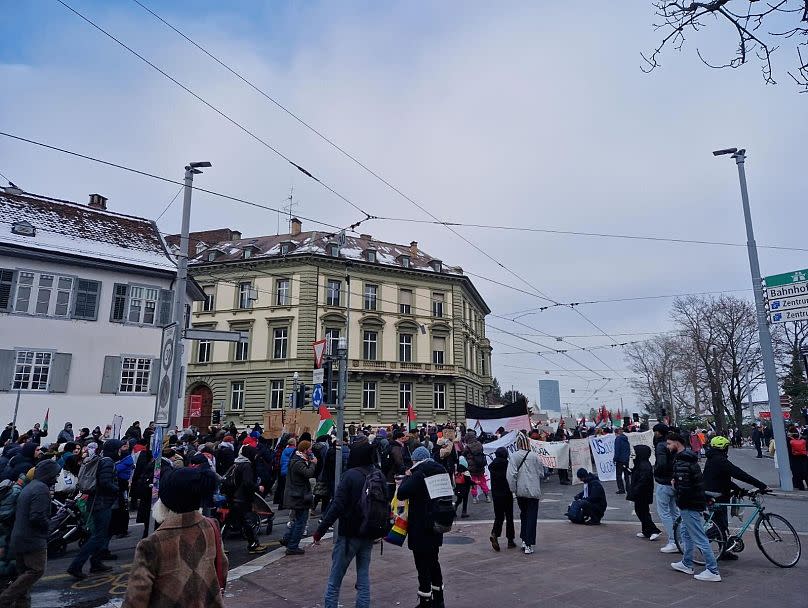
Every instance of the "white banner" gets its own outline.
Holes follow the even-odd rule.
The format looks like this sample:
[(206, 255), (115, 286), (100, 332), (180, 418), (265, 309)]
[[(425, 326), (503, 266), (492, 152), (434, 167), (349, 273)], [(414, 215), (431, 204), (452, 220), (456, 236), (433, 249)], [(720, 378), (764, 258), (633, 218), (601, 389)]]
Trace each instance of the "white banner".
[(507, 431), (512, 431), (529, 430), (531, 427), (530, 419), (528, 415), (491, 419), (482, 419), (466, 418), (466, 429), (473, 430), (479, 435), (481, 431), (491, 434), (495, 434), (499, 428), (503, 428)]
[(651, 454), (650, 461), (652, 465), (655, 463), (655, 456), (653, 440), (653, 430), (642, 432), (638, 432), (626, 433), (626, 436), (629, 440), (631, 448), (631, 463), (633, 464), (635, 454), (634, 451), (634, 446), (639, 445), (647, 445), (651, 450)]
[[(567, 443), (563, 442), (546, 442), (530, 440), (532, 450), (537, 453), (544, 466), (548, 468), (568, 468), (569, 464), (569, 447)], [(517, 452), (516, 442), (517, 432), (513, 431), (497, 440), (489, 443), (483, 444), (483, 449), (489, 464), (494, 460), (496, 449), (503, 447), (507, 448), (510, 454)]]
[(606, 434), (601, 436), (593, 435), (588, 438), (590, 447), (595, 463), (596, 473), (600, 481), (616, 481), (616, 472), (615, 465), (613, 461), (614, 453), (614, 434)]

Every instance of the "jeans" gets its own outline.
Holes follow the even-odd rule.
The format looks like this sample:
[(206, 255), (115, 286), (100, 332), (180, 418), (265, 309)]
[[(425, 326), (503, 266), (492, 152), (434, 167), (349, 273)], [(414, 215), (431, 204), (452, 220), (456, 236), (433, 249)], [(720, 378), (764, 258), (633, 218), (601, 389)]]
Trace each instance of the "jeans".
[(698, 548), (704, 557), (707, 570), (715, 574), (719, 573), (717, 562), (704, 529), (704, 521), (701, 511), (683, 509), (681, 512), (681, 532), (683, 555), (682, 563), (689, 568), (694, 566), (693, 557), (694, 548)]
[(616, 478), (618, 491), (625, 492), (630, 486), (629, 464), (616, 462)]
[(101, 564), (100, 554), (104, 552), (109, 542), (109, 528), (112, 511), (111, 509), (104, 509), (92, 512), (93, 533), (91, 537), (81, 549), (69, 566), (69, 570), (76, 571), (81, 571), (85, 563), (89, 559), (92, 567)]
[(356, 559), (357, 578), (356, 585), (356, 608), (370, 608), (370, 587), (369, 572), (373, 541), (359, 538), (349, 538), (338, 536), (332, 551), (332, 563), (331, 570), (324, 599), (324, 608), (337, 608), (341, 583), (352, 560)]
[(44, 575), (47, 558), (47, 549), (36, 551), (16, 554), (16, 566), (18, 573), (17, 577), (3, 592), (0, 596), (0, 606), (30, 606), (30, 592), (35, 583)]
[(655, 496), (657, 512), (662, 522), (667, 538), (667, 543), (674, 543), (674, 534), (673, 529), (674, 523), (679, 515), (679, 511), (675, 501), (675, 491), (671, 485), (656, 484)]
[(648, 503), (640, 502), (634, 502), (634, 508), (635, 512), (642, 526), (642, 532), (647, 539), (653, 534), (661, 533), (660, 531), (654, 523), (650, 513), (650, 506)]
[(489, 494), (489, 489), (487, 481), (484, 473), (479, 475), (472, 475), (471, 478), (472, 483), (471, 486), (471, 494), (473, 498), (476, 498), (478, 494), (477, 486), (479, 485), (481, 489), (483, 494), (487, 497)]
[(431, 596), (433, 588), (442, 588), (443, 582), (441, 569), (439, 561), (439, 547), (435, 546), (420, 550), (413, 550), (413, 555), (418, 577), (419, 587), (419, 592), (425, 596)]
[(515, 536), (513, 512), (513, 500), (512, 496), (507, 495), (505, 496), (493, 496), (494, 513), (495, 517), (491, 535), (498, 538), (502, 532), (503, 521), (506, 521), (506, 539), (513, 540)]
[(532, 498), (516, 497), (520, 512), (520, 537), (526, 545), (532, 546), (536, 544), (538, 511), (539, 509), (539, 498)]
[(290, 513), (290, 519), (293, 523), (292, 527), (288, 529), (284, 537), (287, 549), (295, 550), (299, 548), (299, 544), (304, 532), (309, 516), (309, 508), (303, 508), (301, 509), (293, 509)]

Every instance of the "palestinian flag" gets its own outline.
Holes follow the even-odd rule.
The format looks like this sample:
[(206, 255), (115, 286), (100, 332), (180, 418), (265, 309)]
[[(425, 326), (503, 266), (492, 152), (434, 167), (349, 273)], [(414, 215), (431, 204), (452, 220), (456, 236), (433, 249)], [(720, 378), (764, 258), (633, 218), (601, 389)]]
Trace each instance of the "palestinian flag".
[(46, 413), (42, 427), (42, 429), (43, 433), (47, 434), (48, 429), (49, 413), (49, 407), (46, 411)]
[(408, 430), (412, 430), (418, 427), (416, 422), (417, 416), (415, 411), (410, 401), (408, 404), (407, 414), (408, 424)]
[(618, 409), (616, 415), (614, 423), (614, 427), (617, 428), (622, 428), (623, 424), (623, 422), (622, 413), (620, 409)]
[(328, 435), (335, 426), (334, 420), (329, 410), (324, 404), (319, 407), (320, 422), (314, 439), (323, 435)]

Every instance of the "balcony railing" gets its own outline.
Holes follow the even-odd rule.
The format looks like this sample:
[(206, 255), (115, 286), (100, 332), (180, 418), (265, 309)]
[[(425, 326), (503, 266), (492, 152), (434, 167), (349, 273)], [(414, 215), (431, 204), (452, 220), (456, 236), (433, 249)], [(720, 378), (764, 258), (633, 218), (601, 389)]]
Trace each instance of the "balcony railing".
[(425, 373), (444, 375), (457, 375), (465, 373), (461, 366), (445, 364), (439, 364), (412, 362), (384, 361), (374, 360), (352, 359), (350, 363), (350, 367), (352, 371), (406, 372)]

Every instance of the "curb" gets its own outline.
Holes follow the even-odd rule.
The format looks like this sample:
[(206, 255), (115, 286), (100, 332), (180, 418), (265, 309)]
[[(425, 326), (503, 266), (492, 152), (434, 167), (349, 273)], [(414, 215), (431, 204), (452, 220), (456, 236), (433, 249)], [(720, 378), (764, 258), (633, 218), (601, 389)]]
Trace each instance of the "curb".
[[(237, 580), (249, 574), (260, 571), (265, 567), (278, 561), (285, 556), (286, 548), (282, 546), (277, 549), (271, 551), (248, 562), (228, 571), (227, 579), (228, 583)], [(307, 547), (313, 545), (313, 540), (310, 536), (300, 540), (300, 545)], [(321, 538), (328, 539), (333, 538), (333, 533), (328, 533)]]

